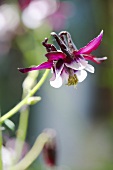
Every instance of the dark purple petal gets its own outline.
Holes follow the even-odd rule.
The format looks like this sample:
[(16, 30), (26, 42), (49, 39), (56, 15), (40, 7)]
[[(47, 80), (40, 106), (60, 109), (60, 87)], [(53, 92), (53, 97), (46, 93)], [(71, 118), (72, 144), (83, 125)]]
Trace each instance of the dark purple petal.
[(50, 62), (45, 62), (37, 66), (36, 66), (29, 68), (18, 68), (19, 71), (23, 73), (26, 73), (30, 71), (37, 70), (47, 69), (51, 69), (52, 65), (53, 67), (53, 62), (48, 61)]
[(44, 55), (48, 58), (49, 62), (50, 61), (62, 59), (66, 58), (66, 55), (64, 53), (60, 52), (50, 52)]
[(106, 60), (108, 58), (106, 57), (98, 58), (94, 56), (90, 55), (84, 55), (84, 57), (86, 60), (90, 60), (98, 64), (99, 64)]
[(79, 49), (77, 53), (76, 51), (76, 55), (83, 54), (90, 54), (92, 51), (97, 49), (100, 44), (102, 40), (103, 34), (103, 29), (100, 34), (95, 38), (88, 43), (87, 45)]

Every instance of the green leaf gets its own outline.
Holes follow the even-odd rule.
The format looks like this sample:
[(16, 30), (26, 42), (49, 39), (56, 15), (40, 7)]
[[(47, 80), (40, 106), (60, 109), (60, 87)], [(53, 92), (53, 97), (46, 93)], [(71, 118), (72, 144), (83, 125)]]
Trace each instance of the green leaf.
[(4, 121), (4, 122), (7, 127), (11, 130), (14, 131), (15, 127), (15, 125), (11, 120), (7, 119)]

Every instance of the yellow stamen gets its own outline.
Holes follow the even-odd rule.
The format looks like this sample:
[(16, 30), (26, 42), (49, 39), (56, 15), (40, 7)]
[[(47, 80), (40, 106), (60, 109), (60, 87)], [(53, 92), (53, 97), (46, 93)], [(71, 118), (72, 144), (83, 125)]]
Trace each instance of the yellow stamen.
[(75, 85), (78, 83), (78, 79), (76, 75), (76, 74), (72, 75), (69, 75), (67, 86), (68, 84), (68, 86)]

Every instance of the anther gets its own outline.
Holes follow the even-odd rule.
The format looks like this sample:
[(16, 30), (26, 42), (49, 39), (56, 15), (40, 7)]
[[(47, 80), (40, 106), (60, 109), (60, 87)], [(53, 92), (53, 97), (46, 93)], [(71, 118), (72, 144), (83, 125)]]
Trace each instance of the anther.
[(72, 75), (69, 75), (67, 86), (68, 84), (68, 86), (75, 85), (78, 83), (78, 79), (76, 75), (76, 74)]

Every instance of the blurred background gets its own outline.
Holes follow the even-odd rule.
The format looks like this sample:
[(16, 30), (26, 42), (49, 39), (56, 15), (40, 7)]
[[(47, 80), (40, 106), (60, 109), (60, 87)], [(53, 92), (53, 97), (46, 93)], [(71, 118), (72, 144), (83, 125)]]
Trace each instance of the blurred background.
[[(96, 70), (94, 75), (89, 73), (87, 79), (82, 83), (77, 85), (77, 88), (71, 87), (64, 85), (59, 89), (54, 89), (49, 84), (50, 74), (48, 78), (37, 94), (42, 97), (42, 101), (30, 108), (29, 122), (28, 126), (26, 142), (31, 146), (32, 146), (37, 136), (46, 128), (51, 128), (55, 129), (57, 133), (58, 153), (58, 163), (59, 169), (72, 170), (113, 170), (113, 89), (113, 0), (104, 1), (106, 0), (72, 0), (68, 1), (46, 0), (0, 0), (0, 106), (2, 115), (8, 111), (13, 107), (21, 100), (22, 92), (22, 83), (26, 76), (25, 74), (21, 74), (17, 69), (19, 67), (28, 67), (32, 65), (37, 65), (47, 60), (44, 55), (46, 51), (45, 50), (41, 43), (45, 37), (49, 37), (49, 42), (56, 43), (51, 37), (50, 34), (51, 31), (59, 32), (63, 30), (69, 31), (78, 49), (83, 46), (85, 46), (88, 42), (99, 34), (102, 29), (104, 30), (103, 40), (99, 49), (94, 54), (99, 57), (107, 56), (108, 60), (100, 65), (93, 64)], [(13, 131), (7, 129), (3, 131), (3, 135), (6, 135), (10, 138), (14, 138), (18, 127), (19, 117), (19, 112), (11, 118), (15, 125), (15, 130)], [(45, 169), (43, 163), (41, 156), (29, 169)], [(40, 78), (43, 71), (40, 71)]]

